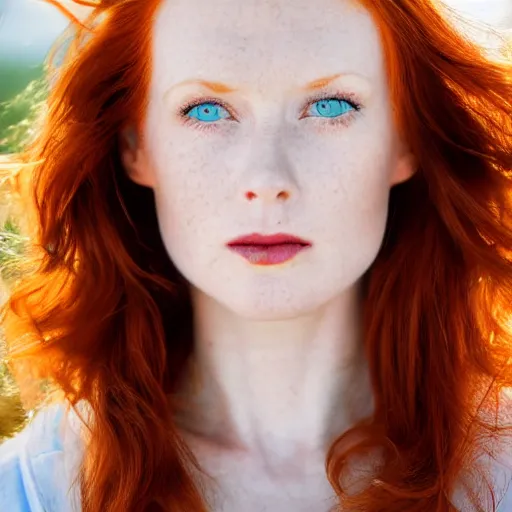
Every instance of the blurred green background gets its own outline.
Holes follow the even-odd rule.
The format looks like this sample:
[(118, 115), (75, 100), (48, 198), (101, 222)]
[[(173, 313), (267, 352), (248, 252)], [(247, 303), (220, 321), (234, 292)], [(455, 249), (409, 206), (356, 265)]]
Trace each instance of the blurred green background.
[(41, 79), (43, 73), (43, 63), (51, 46), (67, 25), (66, 19), (55, 7), (38, 0), (0, 0), (0, 153), (6, 153), (19, 148), (17, 144), (7, 144), (5, 140), (6, 130), (29, 116), (32, 104), (43, 99), (39, 93), (41, 88), (34, 85), (21, 97), (13, 101), (33, 80)]
[[(44, 60), (51, 46), (67, 25), (66, 18), (52, 6), (36, 0), (0, 0), (0, 155), (19, 151), (31, 135), (38, 111), (46, 95), (46, 84), (44, 78)], [(0, 301), (5, 298), (9, 286), (18, 276), (18, 258), (22, 255), (26, 239), (20, 231), (19, 214), (14, 206), (8, 180), (4, 178), (0, 181)], [(5, 349), (0, 338), (0, 442), (22, 428), (32, 412), (24, 407), (18, 390), (5, 365), (1, 360)]]

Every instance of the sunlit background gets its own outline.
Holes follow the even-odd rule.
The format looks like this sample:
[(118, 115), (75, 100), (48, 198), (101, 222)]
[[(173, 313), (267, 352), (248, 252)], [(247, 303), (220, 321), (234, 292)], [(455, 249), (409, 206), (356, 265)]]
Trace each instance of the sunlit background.
[[(0, 0), (0, 102), (10, 98), (32, 79), (40, 74), (41, 65), (50, 47), (56, 38), (66, 27), (67, 21), (57, 9), (41, 0)], [(512, 0), (445, 0), (445, 3), (457, 9), (467, 17), (480, 20), (500, 28), (512, 29)], [(64, 0), (79, 16), (87, 12), (87, 8), (73, 6), (73, 2), (69, 0)]]

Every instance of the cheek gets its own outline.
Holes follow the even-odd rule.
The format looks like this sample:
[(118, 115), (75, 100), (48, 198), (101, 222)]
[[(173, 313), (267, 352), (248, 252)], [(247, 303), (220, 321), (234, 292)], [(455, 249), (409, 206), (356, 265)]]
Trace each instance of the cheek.
[(156, 114), (148, 130), (150, 141), (149, 149), (153, 158), (156, 176), (157, 187), (156, 194), (164, 195), (173, 208), (178, 208), (184, 203), (196, 207), (200, 205), (206, 206), (215, 204), (214, 198), (212, 194), (214, 188), (219, 188), (225, 177), (225, 168), (221, 165), (224, 160), (224, 156), (229, 148), (228, 142), (224, 140), (225, 148), (220, 147), (219, 140), (214, 141), (210, 136), (192, 128), (184, 128), (180, 126), (174, 126)]
[(314, 233), (318, 233), (325, 248), (329, 248), (329, 254), (325, 253), (326, 265), (331, 269), (330, 280), (341, 289), (354, 282), (363, 275), (375, 259), (381, 246), (387, 221), (391, 175), (396, 164), (396, 149), (390, 138), (391, 130), (376, 129), (377, 123), (367, 122), (350, 132), (345, 139), (342, 132), (333, 137), (319, 136), (315, 143), (297, 145), (297, 161), (303, 165), (302, 174), (307, 177), (308, 190), (305, 208)]
[(383, 240), (387, 219), (389, 196), (389, 185), (387, 177), (389, 170), (389, 156), (377, 148), (366, 147), (366, 151), (351, 151), (343, 160), (343, 164), (332, 169), (331, 183), (332, 191), (327, 197), (324, 208), (329, 211), (330, 227), (325, 237), (327, 242), (333, 249), (333, 261), (338, 261), (341, 269), (340, 278), (344, 281), (348, 277), (352, 283), (361, 276), (373, 262), (377, 255)]
[(377, 222), (381, 225), (382, 217), (386, 215), (391, 179), (396, 162), (396, 151), (390, 136), (390, 130), (383, 127), (378, 130), (377, 125), (369, 120), (346, 130), (345, 135), (343, 129), (328, 135), (318, 135), (299, 142), (296, 147), (294, 153), (297, 165), (301, 167), (303, 176), (312, 195), (311, 200), (318, 204), (322, 204), (331, 211), (332, 221), (348, 227), (352, 225), (356, 226), (362, 223), (366, 225), (370, 222)]
[(212, 150), (211, 146), (205, 147), (204, 143), (193, 141), (190, 137), (186, 141), (170, 135), (165, 141), (162, 133), (161, 138), (155, 138), (151, 149), (156, 177), (155, 195), (158, 220), (161, 234), (170, 256), (178, 266), (198, 257), (197, 247), (201, 243), (200, 254), (207, 255), (211, 252), (209, 248), (212, 232), (219, 232), (212, 224), (223, 217), (222, 210), (227, 198), (226, 190), (229, 182), (219, 165), (214, 164), (220, 160)]

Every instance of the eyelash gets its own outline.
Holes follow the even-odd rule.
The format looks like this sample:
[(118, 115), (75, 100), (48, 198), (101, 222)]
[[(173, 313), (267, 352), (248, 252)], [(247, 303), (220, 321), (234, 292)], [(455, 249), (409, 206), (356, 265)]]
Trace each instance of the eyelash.
[[(313, 119), (322, 119), (324, 126), (326, 120), (328, 125), (347, 125), (354, 115), (358, 114), (363, 108), (360, 102), (351, 94), (327, 94), (323, 93), (310, 99), (303, 109), (300, 119), (302, 119), (305, 112), (313, 104), (323, 100), (335, 100), (347, 102), (353, 109), (351, 112), (332, 118), (313, 117)], [(221, 106), (229, 113), (231, 117), (234, 117), (229, 106), (221, 100), (211, 97), (202, 97), (191, 100), (181, 107), (178, 112), (179, 116), (185, 124), (194, 124), (198, 129), (205, 130), (217, 129), (217, 122), (204, 123), (186, 115), (194, 108), (205, 103), (210, 103)]]

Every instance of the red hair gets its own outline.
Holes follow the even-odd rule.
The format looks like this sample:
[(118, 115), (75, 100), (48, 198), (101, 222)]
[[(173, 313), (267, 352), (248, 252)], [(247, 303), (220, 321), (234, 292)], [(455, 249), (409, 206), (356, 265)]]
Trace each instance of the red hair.
[[(327, 475), (341, 502), (348, 510), (371, 512), (446, 512), (454, 510), (449, 497), (482, 450), (489, 452), (500, 432), (501, 392), (512, 384), (512, 339), (508, 324), (512, 300), (511, 248), (512, 87), (510, 62), (490, 61), (476, 45), (463, 38), (429, 0), (359, 0), (371, 13), (381, 32), (397, 124), (420, 165), (413, 179), (392, 189), (386, 237), (380, 253), (365, 277), (365, 344), (372, 380), (376, 413), (337, 439), (326, 458)], [(151, 66), (151, 31), (159, 0), (100, 0), (86, 26), (96, 20), (92, 33), (80, 27), (51, 91), (44, 127), (20, 160), (37, 163), (30, 170), (38, 231), (34, 246), (39, 252), (36, 269), (19, 284), (6, 308), (5, 325), (13, 362), (52, 379), (73, 405), (83, 399), (91, 405), (90, 436), (81, 473), (83, 512), (168, 511), (207, 511), (207, 504), (193, 474), (201, 469), (179, 436), (172, 419), (177, 405), (170, 399), (193, 349), (191, 306), (186, 284), (167, 256), (158, 231), (152, 192), (128, 181), (119, 159), (119, 134), (129, 125), (140, 126), (144, 117)], [(341, 478), (352, 455), (365, 454), (369, 446), (381, 449), (382, 459), (375, 476), (360, 494), (348, 493)], [(482, 508), (493, 495), (480, 498)]]

